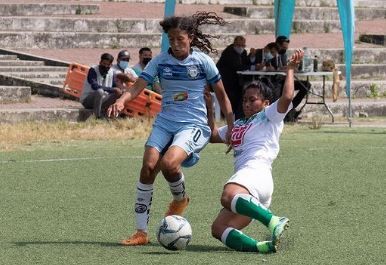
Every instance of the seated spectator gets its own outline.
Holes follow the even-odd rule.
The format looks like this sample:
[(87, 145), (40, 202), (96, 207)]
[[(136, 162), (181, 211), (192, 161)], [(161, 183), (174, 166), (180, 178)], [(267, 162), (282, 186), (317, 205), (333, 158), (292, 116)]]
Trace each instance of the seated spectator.
[[(295, 80), (295, 91), (298, 91), (292, 102), (293, 108), (287, 115), (284, 120), (288, 122), (296, 122), (302, 110), (295, 110), (306, 96), (311, 87), (310, 81)], [(285, 36), (278, 36), (275, 42), (278, 47), (278, 53), (275, 57), (271, 59), (270, 63), (275, 70), (284, 71), (287, 67), (287, 51), (289, 46), (290, 40)], [(284, 77), (279, 75), (273, 77), (271, 81), (274, 85), (275, 89), (274, 90), (274, 100), (278, 99), (281, 95), (284, 84)]]
[(278, 45), (274, 42), (272, 42), (268, 44), (262, 49), (257, 49), (251, 48), (250, 52), (248, 56), (250, 60), (250, 70), (254, 70), (258, 71), (263, 70), (272, 70), (274, 69), (271, 64), (271, 59), (278, 54)]
[(116, 87), (114, 80), (114, 71), (111, 67), (114, 60), (114, 58), (111, 54), (105, 53), (101, 55), (99, 65), (92, 66), (89, 70), (87, 77), (85, 81), (82, 93), (80, 99), (80, 101), (86, 109), (93, 109), (96, 118), (101, 118), (106, 117), (106, 112), (107, 108), (111, 105), (121, 96), (123, 88)]
[(276, 39), (275, 44), (276, 42), (278, 52), (277, 55), (272, 58), (270, 62), (273, 68), (275, 68), (277, 70), (282, 70), (282, 71), (286, 70), (287, 64), (287, 51), (289, 46), (290, 40), (285, 36), (278, 36)]
[(245, 49), (246, 45), (246, 39), (242, 36), (236, 36), (233, 43), (227, 46), (222, 53), (217, 63), (217, 67), (221, 75), (222, 81), (228, 97), (231, 103), (233, 111), (235, 115), (235, 119), (243, 118), (242, 103), (242, 87), (243, 85), (237, 73), (239, 71), (248, 70), (250, 66), (249, 58)]
[(113, 65), (112, 68), (114, 70), (114, 74), (122, 73), (127, 75), (129, 78), (131, 82), (135, 82), (138, 77), (138, 76), (136, 73), (129, 65), (130, 58), (130, 54), (128, 50), (122, 50), (118, 53), (117, 60), (117, 64)]
[[(148, 63), (152, 58), (152, 53), (151, 49), (147, 47), (144, 47), (139, 50), (139, 62), (132, 68), (139, 77), (140, 75)], [(155, 92), (161, 94), (161, 86), (158, 77), (156, 76), (152, 84), (148, 84), (146, 88)]]

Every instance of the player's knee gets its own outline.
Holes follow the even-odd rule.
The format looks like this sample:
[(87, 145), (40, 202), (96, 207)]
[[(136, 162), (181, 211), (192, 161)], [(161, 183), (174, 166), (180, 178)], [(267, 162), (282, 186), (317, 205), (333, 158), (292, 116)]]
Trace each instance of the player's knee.
[(180, 170), (180, 166), (175, 160), (169, 159), (162, 159), (160, 165), (161, 170), (164, 174), (165, 176), (168, 175), (178, 175)]
[(224, 208), (229, 209), (231, 208), (231, 203), (234, 196), (232, 193), (228, 192), (225, 190), (224, 190), (221, 196), (221, 204)]
[(157, 169), (156, 166), (156, 164), (148, 161), (146, 162), (144, 162), (141, 169), (141, 179), (147, 179), (145, 180), (151, 179), (153, 178), (153, 174), (154, 176)]

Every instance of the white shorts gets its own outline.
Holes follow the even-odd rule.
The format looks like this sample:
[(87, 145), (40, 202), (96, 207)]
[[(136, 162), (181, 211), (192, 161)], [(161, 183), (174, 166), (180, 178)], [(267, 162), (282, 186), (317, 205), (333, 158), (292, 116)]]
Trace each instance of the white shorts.
[(228, 180), (226, 184), (235, 183), (246, 188), (252, 196), (254, 196), (264, 207), (269, 208), (271, 202), (273, 190), (274, 186), (272, 177), (271, 168), (269, 165), (262, 163), (253, 163), (255, 164), (246, 166), (239, 170)]

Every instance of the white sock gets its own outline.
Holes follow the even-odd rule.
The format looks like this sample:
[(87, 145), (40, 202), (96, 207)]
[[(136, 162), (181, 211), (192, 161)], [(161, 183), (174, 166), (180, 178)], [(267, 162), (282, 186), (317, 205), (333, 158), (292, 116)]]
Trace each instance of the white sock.
[(151, 204), (152, 202), (153, 188), (153, 184), (145, 184), (138, 182), (137, 185), (137, 194), (135, 206), (136, 222), (136, 229), (138, 230), (142, 230), (146, 232), (147, 230), (149, 220)]
[(185, 186), (184, 177), (183, 173), (181, 173), (181, 177), (178, 181), (174, 182), (168, 182), (170, 189), (171, 192), (173, 196), (173, 199), (177, 201), (181, 201), (185, 196)]

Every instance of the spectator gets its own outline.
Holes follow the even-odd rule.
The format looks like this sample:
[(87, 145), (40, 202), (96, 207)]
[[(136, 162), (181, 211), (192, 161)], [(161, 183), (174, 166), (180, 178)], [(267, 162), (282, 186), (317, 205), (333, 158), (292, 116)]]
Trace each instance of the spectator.
[(127, 75), (129, 77), (130, 81), (131, 82), (135, 82), (138, 77), (138, 76), (134, 70), (129, 66), (130, 56), (130, 54), (128, 50), (122, 50), (118, 53), (117, 60), (117, 64), (113, 65), (112, 68), (114, 70), (114, 74), (122, 73)]
[(286, 70), (287, 62), (287, 51), (289, 46), (290, 40), (285, 36), (278, 36), (276, 39), (275, 44), (276, 42), (278, 49), (278, 55), (271, 59), (271, 65), (277, 70)]
[(236, 36), (233, 43), (227, 46), (222, 53), (219, 60), (218, 59), (217, 66), (219, 71), (227, 94), (232, 106), (233, 111), (236, 119), (243, 117), (242, 106), (242, 83), (238, 76), (237, 71), (241, 71), (249, 69), (250, 63), (247, 53), (245, 49), (246, 45), (246, 39), (242, 36)]
[(248, 56), (250, 60), (250, 70), (254, 70), (258, 71), (263, 70), (266, 68), (268, 70), (273, 70), (273, 68), (271, 65), (271, 60), (278, 52), (278, 45), (274, 42), (272, 42), (268, 44), (262, 49), (257, 49), (251, 48), (250, 52)]
[[(151, 49), (147, 47), (144, 47), (139, 50), (139, 61), (133, 68), (133, 69), (139, 77), (140, 75), (152, 58), (152, 53)], [(158, 77), (155, 77), (155, 78), (153, 82), (154, 83), (148, 84), (146, 88), (155, 92), (161, 94), (161, 88), (160, 83)]]
[(117, 98), (121, 97), (122, 92), (121, 88), (117, 87), (114, 80), (114, 70), (111, 68), (114, 58), (111, 54), (105, 53), (101, 55), (99, 64), (90, 68), (88, 73), (87, 78), (84, 83), (83, 90), (80, 99), (80, 101), (86, 109), (93, 109), (96, 118), (101, 118), (105, 117), (106, 111), (109, 106), (115, 102)]
[[(295, 110), (300, 104), (304, 98), (308, 93), (311, 87), (310, 81), (295, 80), (294, 84), (295, 88), (295, 91), (298, 91), (292, 102), (293, 107), (284, 120), (287, 122), (296, 122), (302, 110)], [(287, 51), (289, 46), (290, 40), (285, 36), (278, 36), (276, 40), (276, 45), (277, 43), (279, 49), (277, 55), (271, 61), (271, 65), (277, 70), (286, 70), (287, 66)], [(275, 87), (274, 92), (274, 100), (281, 96), (282, 91), (284, 84), (284, 80), (283, 76), (277, 75), (271, 80)]]

